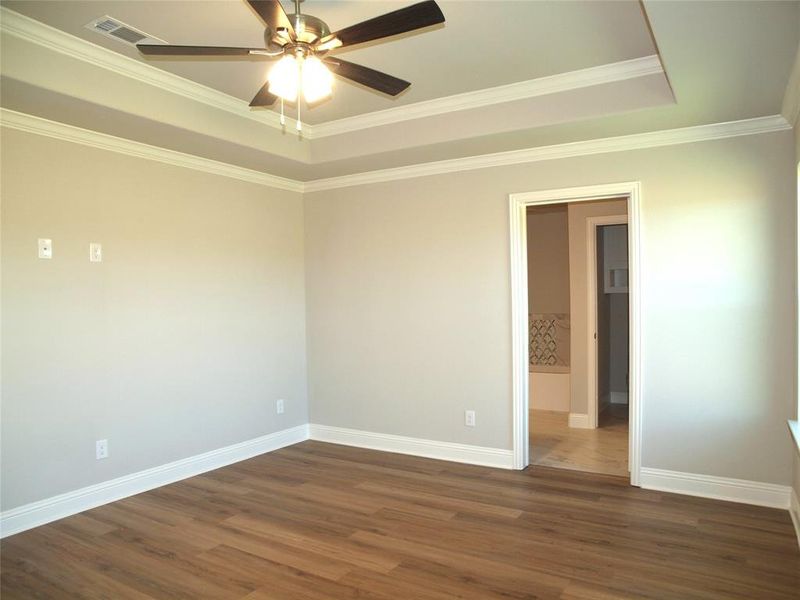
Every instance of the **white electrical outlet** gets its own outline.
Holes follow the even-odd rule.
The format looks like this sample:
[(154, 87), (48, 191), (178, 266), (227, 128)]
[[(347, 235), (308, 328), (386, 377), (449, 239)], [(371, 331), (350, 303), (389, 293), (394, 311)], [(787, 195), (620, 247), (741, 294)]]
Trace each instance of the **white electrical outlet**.
[(475, 427), (476, 423), (476, 416), (474, 410), (465, 410), (465, 425), (469, 427)]
[(89, 258), (90, 262), (102, 262), (102, 247), (100, 243), (90, 243), (89, 248)]
[(276, 410), (277, 414), (283, 414), (285, 411), (285, 403), (284, 399), (278, 399), (276, 402)]
[(52, 239), (38, 238), (38, 257), (41, 259), (52, 259)]
[(100, 440), (96, 441), (96, 459), (98, 460), (108, 458), (109, 454), (108, 447), (108, 440)]

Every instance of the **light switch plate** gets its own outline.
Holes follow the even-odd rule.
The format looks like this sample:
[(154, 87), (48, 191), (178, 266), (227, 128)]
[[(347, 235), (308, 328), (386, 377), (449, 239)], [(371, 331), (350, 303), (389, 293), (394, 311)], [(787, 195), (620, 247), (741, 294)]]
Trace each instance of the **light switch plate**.
[(38, 238), (38, 257), (41, 259), (52, 259), (52, 239)]
[(109, 454), (108, 447), (108, 440), (105, 439), (101, 440), (96, 440), (96, 459), (99, 460), (103, 459), (108, 458)]
[(476, 423), (476, 416), (474, 410), (465, 410), (465, 425), (469, 427), (475, 427)]
[(102, 262), (102, 245), (99, 243), (90, 243), (89, 248), (89, 258), (90, 262)]

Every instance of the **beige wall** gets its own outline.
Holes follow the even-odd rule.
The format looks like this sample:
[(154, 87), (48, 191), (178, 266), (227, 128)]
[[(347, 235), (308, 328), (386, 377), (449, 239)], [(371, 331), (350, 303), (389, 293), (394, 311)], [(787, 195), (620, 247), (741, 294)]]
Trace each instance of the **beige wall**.
[(566, 204), (528, 208), (527, 217), (528, 269), (528, 285), (529, 313), (570, 313), (569, 251), (569, 236)]
[[(625, 215), (627, 211), (627, 201), (623, 199), (594, 202), (582, 202), (568, 204), (569, 236), (571, 329), (570, 334), (571, 355), (570, 390), (570, 413), (586, 414), (588, 410), (589, 370), (588, 343), (589, 330), (588, 315), (588, 277), (586, 223), (589, 217), (616, 215)], [(607, 381), (601, 380), (601, 386), (608, 387)]]
[[(566, 204), (529, 207), (526, 221), (529, 313), (553, 313), (570, 314), (569, 266), (569, 236)], [(531, 370), (529, 381), (529, 405), (531, 409), (568, 412), (570, 400), (569, 385), (570, 376), (568, 372), (545, 372), (541, 369)], [(568, 340), (566, 340), (565, 352), (569, 353)]]
[[(795, 187), (792, 133), (783, 132), (690, 144), (493, 168), (312, 193), (305, 196), (311, 422), (379, 432), (502, 448), (511, 448), (511, 358), (508, 193), (637, 180), (642, 182), (643, 465), (649, 467), (785, 484), (791, 480), (791, 453), (784, 422), (793, 412), (794, 332), (794, 285), (795, 251)], [(477, 410), (477, 427), (463, 426), (463, 409)]]
[[(508, 193), (631, 180), (642, 181), (644, 466), (778, 483), (791, 482), (793, 452), (785, 431), (785, 419), (795, 414), (794, 373), (794, 287), (796, 199), (792, 136), (787, 132), (474, 171), (307, 194), (303, 210), (299, 195), (4, 129), (2, 133), (2, 509), (15, 506), (306, 422), (305, 332), (307, 328), (311, 422), (438, 440), (511, 448)], [(55, 256), (50, 262), (35, 259), (36, 237), (53, 237)], [(104, 263), (87, 262), (88, 242), (104, 243)], [(111, 458), (94, 460), (94, 440), (109, 438)], [(463, 409), (477, 410), (477, 428), (463, 427)], [(287, 415), (274, 415), (274, 399), (287, 398)], [(308, 302), (304, 311), (304, 244)]]
[[(302, 199), (301, 195), (3, 128), (2, 139), (2, 505), (3, 510), (307, 422)], [(38, 237), (52, 237), (55, 252), (51, 261), (36, 258)], [(103, 263), (88, 262), (88, 243), (103, 243)], [(95, 439), (109, 439), (110, 458), (95, 460)], [(286, 398), (286, 414), (276, 415), (275, 400)]]

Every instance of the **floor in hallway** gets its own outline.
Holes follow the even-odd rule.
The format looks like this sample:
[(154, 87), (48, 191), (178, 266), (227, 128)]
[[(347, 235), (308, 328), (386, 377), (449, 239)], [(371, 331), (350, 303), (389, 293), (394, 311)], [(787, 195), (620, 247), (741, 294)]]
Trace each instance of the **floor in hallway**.
[(628, 406), (616, 404), (611, 406), (600, 415), (600, 426), (596, 429), (586, 429), (570, 428), (568, 424), (568, 413), (536, 410), (530, 410), (530, 436), (531, 464), (582, 471), (606, 474), (628, 476)]

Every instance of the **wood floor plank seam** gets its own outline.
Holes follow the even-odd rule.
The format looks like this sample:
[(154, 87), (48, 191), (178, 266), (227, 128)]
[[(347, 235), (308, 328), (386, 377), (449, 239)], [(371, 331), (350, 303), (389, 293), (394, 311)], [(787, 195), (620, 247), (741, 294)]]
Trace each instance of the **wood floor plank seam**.
[(109, 504), (3, 539), (0, 543), (0, 590), (3, 600), (44, 598), (146, 600), (182, 598), (236, 600), (334, 600), (341, 598), (368, 600), (492, 600), (534, 598), (550, 600), (797, 600), (800, 587), (800, 554), (787, 511), (633, 488), (621, 477), (539, 467), (514, 472), (308, 441)]

